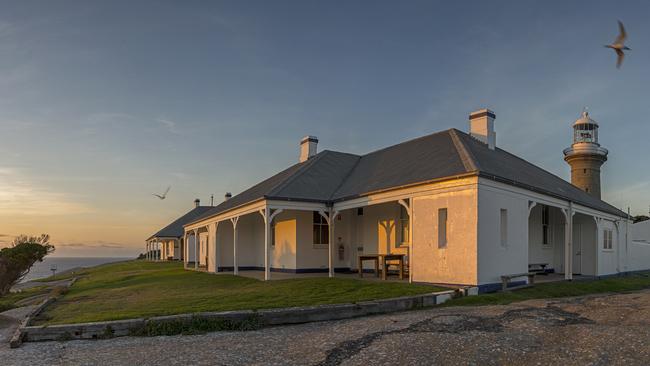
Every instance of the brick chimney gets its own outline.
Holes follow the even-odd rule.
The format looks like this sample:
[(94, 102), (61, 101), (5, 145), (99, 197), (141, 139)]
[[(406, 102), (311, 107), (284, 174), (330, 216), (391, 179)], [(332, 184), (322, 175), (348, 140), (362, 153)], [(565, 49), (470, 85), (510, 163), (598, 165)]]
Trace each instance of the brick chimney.
[(299, 162), (304, 162), (311, 158), (317, 154), (317, 149), (318, 139), (314, 136), (305, 136), (300, 143), (300, 155)]
[(486, 144), (490, 150), (494, 150), (496, 146), (496, 133), (494, 129), (494, 121), (496, 117), (495, 113), (488, 109), (481, 109), (471, 113), (469, 117), (470, 131), (471, 136)]

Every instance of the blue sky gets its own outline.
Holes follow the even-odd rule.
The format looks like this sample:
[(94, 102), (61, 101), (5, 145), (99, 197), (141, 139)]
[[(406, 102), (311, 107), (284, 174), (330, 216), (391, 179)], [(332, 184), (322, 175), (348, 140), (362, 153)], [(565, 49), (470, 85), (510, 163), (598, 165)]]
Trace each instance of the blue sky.
[[(648, 118), (650, 52), (645, 47), (650, 37), (650, 3), (642, 1), (608, 2), (584, 1), (559, 2), (297, 1), (56, 1), (3, 2), (0, 23), (0, 246), (15, 234), (49, 232), (59, 247), (57, 255), (130, 255), (140, 250), (146, 237), (188, 209), (196, 196), (207, 202), (212, 193), (219, 201), (227, 190), (236, 193), (297, 161), (299, 139), (308, 133), (320, 137), (319, 148), (361, 153), (451, 127), (467, 130), (468, 113), (484, 106), (496, 111), (497, 145), (568, 180), (569, 168), (562, 159), (562, 149), (570, 145), (572, 123), (586, 105), (601, 127), (601, 143), (611, 152), (602, 174), (604, 198), (618, 207), (631, 206), (633, 213), (646, 213), (650, 204), (650, 165), (646, 160), (650, 130)], [(615, 68), (615, 53), (602, 47), (616, 38), (618, 18), (626, 24), (631, 50), (620, 71)], [(160, 202), (150, 194), (162, 191), (171, 184), (169, 199)]]

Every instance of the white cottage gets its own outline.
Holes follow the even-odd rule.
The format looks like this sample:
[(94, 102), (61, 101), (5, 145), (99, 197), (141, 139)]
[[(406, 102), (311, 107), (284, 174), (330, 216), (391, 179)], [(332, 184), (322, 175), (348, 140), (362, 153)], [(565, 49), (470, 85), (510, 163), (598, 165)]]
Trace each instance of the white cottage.
[[(184, 226), (185, 260), (187, 267), (211, 272), (261, 270), (268, 281), (274, 272), (325, 272), (332, 276), (339, 272), (358, 271), (358, 255), (403, 254), (408, 258), (408, 278), (414, 282), (479, 286), (480, 292), (498, 289), (501, 275), (526, 272), (532, 267), (540, 265), (569, 279), (574, 275), (603, 276), (650, 268), (650, 251), (640, 253), (642, 260), (630, 261), (627, 236), (628, 219), (625, 213), (566, 181), (496, 146), (493, 111), (485, 109), (470, 114), (470, 134), (452, 129), (421, 137), (363, 155), (331, 151), (317, 152), (317, 139), (309, 135), (301, 141), (299, 162), (210, 209)], [(187, 254), (187, 250), (199, 252), (199, 261)]]

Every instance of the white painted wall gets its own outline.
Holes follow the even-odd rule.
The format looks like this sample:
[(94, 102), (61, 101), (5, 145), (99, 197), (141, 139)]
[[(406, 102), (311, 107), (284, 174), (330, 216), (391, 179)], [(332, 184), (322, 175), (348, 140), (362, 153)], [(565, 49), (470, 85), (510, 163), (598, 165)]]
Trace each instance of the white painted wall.
[[(573, 216), (573, 226), (574, 265), (573, 272), (576, 274), (594, 276), (598, 274), (598, 258), (599, 238), (596, 223), (593, 217), (578, 213)], [(581, 255), (576, 255), (578, 250)]]
[(555, 207), (549, 206), (549, 228), (550, 232), (548, 245), (543, 245), (542, 214), (542, 204), (537, 204), (530, 212), (528, 223), (528, 263), (548, 263), (550, 268), (554, 269), (558, 273), (564, 273), (564, 265), (565, 219), (563, 214), (559, 208)]
[[(628, 259), (629, 257), (628, 268), (629, 271), (634, 271), (650, 269), (650, 220), (649, 220), (638, 223), (629, 225), (629, 229), (630, 241), (628, 249)], [(623, 223), (620, 229), (623, 231), (626, 225)]]
[(296, 211), (288, 210), (282, 212), (274, 218), (275, 245), (271, 246), (270, 259), (271, 267), (275, 268), (292, 270), (296, 270), (297, 244), (297, 234), (296, 236), (298, 221), (296, 215)]
[[(598, 238), (597, 242), (598, 254), (598, 276), (614, 274), (619, 273), (619, 259), (621, 247), (620, 244), (622, 238), (613, 221), (603, 220), (598, 229)], [(613, 241), (611, 250), (605, 249), (603, 247), (603, 229), (608, 229), (613, 230)]]
[(312, 211), (294, 211), (296, 220), (297, 234), (297, 249), (296, 267), (302, 269), (323, 269), (328, 268), (328, 247), (324, 245), (316, 246), (313, 243), (313, 215)]
[(195, 236), (193, 235), (188, 235), (187, 245), (188, 251), (188, 255), (187, 262), (195, 262), (196, 258), (195, 257)]
[[(420, 196), (413, 198), (413, 244), (412, 261), (413, 281), (420, 282), (474, 285), (478, 284), (477, 248), (478, 220), (478, 195), (476, 178), (465, 178), (455, 182), (454, 186), (442, 189), (439, 193)], [(448, 221), (447, 234), (447, 248), (439, 248), (438, 241), (438, 213), (440, 208), (447, 208)]]
[[(501, 283), (500, 276), (508, 274), (524, 273), (528, 272), (529, 254), (529, 238), (528, 199), (504, 190), (484, 184), (479, 184), (478, 189), (478, 284)], [(500, 209), (507, 209), (507, 246), (501, 246), (500, 219)], [(549, 259), (552, 251), (545, 252), (540, 249), (535, 251), (532, 255), (539, 257), (534, 259)]]
[(208, 265), (207, 264), (206, 260), (207, 250), (208, 233), (206, 232), (200, 232), (199, 235), (199, 265), (204, 266)]

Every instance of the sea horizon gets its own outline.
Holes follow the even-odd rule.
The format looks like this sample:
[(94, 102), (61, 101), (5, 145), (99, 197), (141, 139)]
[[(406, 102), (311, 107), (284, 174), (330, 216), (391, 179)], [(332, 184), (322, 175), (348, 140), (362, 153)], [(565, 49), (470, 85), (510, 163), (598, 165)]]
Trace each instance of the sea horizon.
[(49, 257), (45, 257), (43, 261), (35, 263), (28, 274), (20, 281), (21, 283), (52, 276), (53, 272), (52, 269), (56, 268), (55, 274), (59, 274), (74, 268), (85, 268), (92, 267), (108, 263), (117, 262), (136, 258), (135, 256), (131, 257), (90, 257), (58, 256), (60, 257), (53, 256)]

